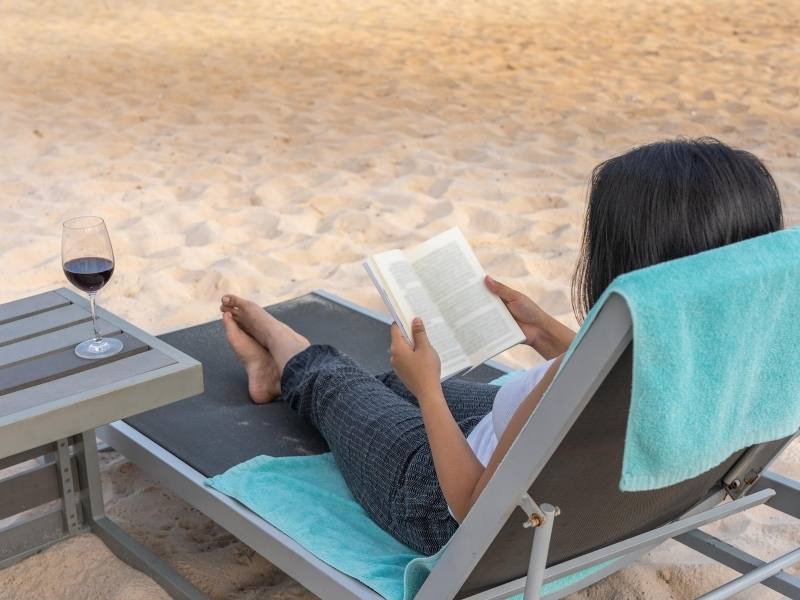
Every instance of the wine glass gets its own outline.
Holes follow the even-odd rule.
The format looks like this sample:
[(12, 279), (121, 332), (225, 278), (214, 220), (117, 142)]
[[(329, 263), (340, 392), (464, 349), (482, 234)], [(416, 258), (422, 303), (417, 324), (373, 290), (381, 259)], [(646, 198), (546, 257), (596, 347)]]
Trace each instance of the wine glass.
[(88, 294), (90, 301), (94, 338), (80, 343), (75, 348), (75, 353), (79, 358), (90, 359), (104, 358), (116, 354), (122, 350), (123, 344), (118, 338), (104, 338), (99, 334), (96, 322), (95, 299), (96, 294), (110, 279), (114, 270), (114, 257), (113, 250), (104, 220), (95, 216), (81, 216), (64, 221), (62, 228), (62, 263), (64, 272), (70, 283)]

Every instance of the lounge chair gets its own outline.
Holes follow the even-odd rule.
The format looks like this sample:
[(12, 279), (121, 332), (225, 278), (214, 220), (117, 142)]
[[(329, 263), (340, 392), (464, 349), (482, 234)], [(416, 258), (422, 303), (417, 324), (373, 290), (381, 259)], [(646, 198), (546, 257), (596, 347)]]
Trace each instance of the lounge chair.
[[(787, 438), (739, 450), (718, 466), (692, 479), (658, 490), (632, 493), (619, 490), (632, 372), (632, 322), (625, 302), (613, 296), (602, 308), (538, 408), (536, 418), (529, 421), (415, 597), (419, 600), (462, 598), (485, 600), (508, 598), (525, 591), (525, 599), (539, 598), (542, 585), (593, 567), (593, 572), (544, 597), (556, 599), (585, 587), (622, 568), (667, 539), (673, 538), (744, 574), (705, 598), (724, 598), (759, 582), (789, 597), (800, 600), (800, 579), (782, 570), (800, 560), (800, 548), (767, 564), (700, 531), (698, 527), (764, 503), (800, 519), (800, 484), (767, 471), (769, 464), (792, 439)], [(165, 334), (162, 339), (200, 360), (204, 365), (205, 393), (101, 429), (99, 435), (111, 446), (321, 598), (380, 600), (378, 593), (315, 557), (292, 539), (236, 501), (204, 485), (204, 480), (256, 455), (288, 456), (324, 452), (327, 446), (317, 433), (281, 403), (258, 407), (248, 403), (245, 376), (225, 343), (220, 321)], [(385, 318), (324, 292), (317, 292), (268, 308), (315, 343), (333, 343), (375, 373), (388, 369), (388, 323)], [(476, 380), (489, 381), (505, 370), (491, 363), (468, 374)]]

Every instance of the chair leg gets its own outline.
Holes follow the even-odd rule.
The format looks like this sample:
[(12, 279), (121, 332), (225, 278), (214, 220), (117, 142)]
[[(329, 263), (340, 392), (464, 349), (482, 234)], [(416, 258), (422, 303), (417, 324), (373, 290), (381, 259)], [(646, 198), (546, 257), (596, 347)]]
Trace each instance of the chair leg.
[[(700, 553), (736, 571), (740, 574), (746, 574), (753, 570), (765, 566), (765, 562), (730, 544), (716, 538), (701, 530), (697, 529), (674, 537), (675, 540)], [(761, 581), (761, 585), (769, 588), (793, 600), (800, 600), (800, 577), (781, 571)]]
[(541, 511), (545, 518), (534, 530), (534, 536), (530, 556), (524, 595), (524, 600), (540, 600), (541, 592), (548, 555), (550, 542), (555, 518), (559, 512), (557, 508), (547, 504), (541, 504)]
[(761, 582), (793, 564), (800, 562), (800, 548), (795, 550), (784, 555), (725, 584), (698, 598), (698, 600), (721, 600), (729, 598), (735, 594)]

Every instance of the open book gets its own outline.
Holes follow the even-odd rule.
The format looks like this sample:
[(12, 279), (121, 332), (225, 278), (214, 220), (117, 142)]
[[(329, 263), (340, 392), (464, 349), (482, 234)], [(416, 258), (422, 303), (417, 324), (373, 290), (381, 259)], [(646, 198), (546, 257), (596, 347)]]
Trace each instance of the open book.
[(371, 256), (365, 262), (365, 267), (396, 321), (407, 338), (411, 340), (411, 321), (418, 316), (423, 319), (429, 339), (440, 356), (443, 380), (457, 373), (477, 366), (501, 352), (523, 341), (525, 336), (503, 303), (485, 287), (485, 274), (470, 246), (458, 228), (453, 228), (409, 250), (393, 250)]

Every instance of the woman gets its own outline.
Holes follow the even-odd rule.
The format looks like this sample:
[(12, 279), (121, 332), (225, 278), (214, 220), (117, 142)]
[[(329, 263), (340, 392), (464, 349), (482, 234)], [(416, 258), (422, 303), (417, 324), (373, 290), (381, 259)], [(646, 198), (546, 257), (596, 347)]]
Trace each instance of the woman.
[[(228, 340), (246, 368), (253, 401), (268, 402), (280, 395), (298, 413), (309, 419), (326, 439), (352, 493), (376, 522), (419, 553), (433, 554), (445, 544), (469, 510), (538, 403), (555, 374), (574, 333), (538, 307), (530, 298), (487, 277), (486, 286), (502, 299), (526, 335), (526, 342), (549, 361), (500, 388), (453, 379), (440, 384), (440, 362), (419, 319), (413, 321), (413, 348), (392, 325), (391, 361), (395, 372), (373, 378), (353, 361), (330, 346), (311, 346), (307, 340), (251, 302), (227, 294), (221, 307)], [(581, 252), (573, 282), (573, 304), (580, 321), (616, 275), (781, 229), (782, 211), (777, 188), (765, 166), (754, 156), (711, 139), (660, 142), (639, 148), (600, 164), (593, 172)]]

